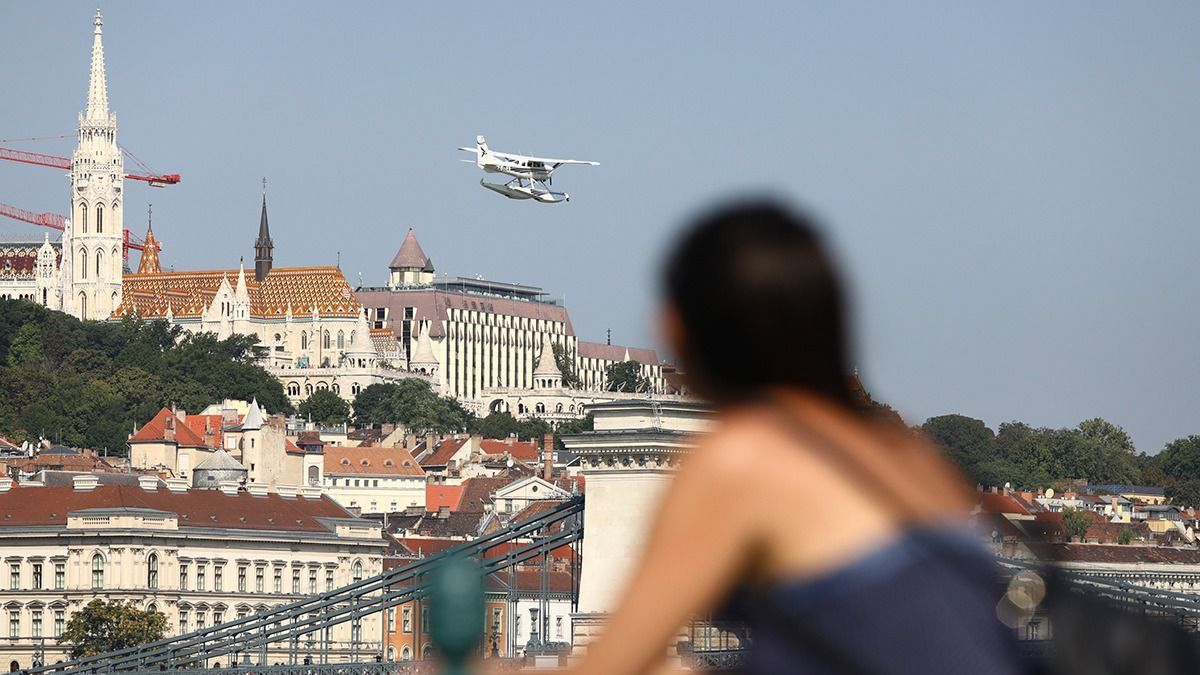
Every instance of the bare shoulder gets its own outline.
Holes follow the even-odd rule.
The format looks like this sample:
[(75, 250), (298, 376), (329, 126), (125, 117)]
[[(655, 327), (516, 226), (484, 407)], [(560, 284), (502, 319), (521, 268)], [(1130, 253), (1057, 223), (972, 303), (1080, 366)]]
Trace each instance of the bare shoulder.
[(764, 470), (782, 463), (803, 460), (805, 454), (795, 452), (795, 439), (791, 438), (765, 412), (748, 409), (725, 415), (714, 429), (701, 437), (685, 463), (686, 472), (696, 479), (733, 488), (759, 485), (772, 472)]

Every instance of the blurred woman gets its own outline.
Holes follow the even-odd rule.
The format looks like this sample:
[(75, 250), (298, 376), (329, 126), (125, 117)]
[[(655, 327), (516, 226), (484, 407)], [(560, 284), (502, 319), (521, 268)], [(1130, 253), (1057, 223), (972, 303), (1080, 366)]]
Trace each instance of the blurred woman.
[(682, 363), (692, 390), (717, 408), (720, 418), (714, 431), (702, 438), (665, 495), (645, 551), (603, 636), (590, 646), (577, 672), (609, 675), (646, 672), (661, 666), (668, 646), (691, 617), (715, 610), (747, 622), (752, 640), (748, 670), (759, 673), (1011, 673), (1021, 671), (1012, 639), (996, 618), (995, 569), (965, 528), (971, 495), (953, 468), (900, 424), (887, 424), (867, 412), (851, 387), (846, 313), (839, 274), (811, 224), (804, 218), (767, 202), (724, 209), (698, 222), (683, 238), (666, 263), (664, 332)]

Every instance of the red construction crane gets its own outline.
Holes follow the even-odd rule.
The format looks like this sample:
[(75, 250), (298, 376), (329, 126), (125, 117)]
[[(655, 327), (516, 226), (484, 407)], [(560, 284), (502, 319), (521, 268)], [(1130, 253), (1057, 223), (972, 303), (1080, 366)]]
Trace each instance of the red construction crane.
[[(37, 214), (0, 202), (0, 215), (40, 226), (47, 227), (61, 231), (65, 230), (66, 217), (61, 214), (48, 212)], [(145, 247), (143, 241), (134, 238), (129, 229), (124, 229), (123, 234), (123, 259), (128, 262), (129, 249), (143, 251)]]
[[(71, 158), (0, 147), (0, 159), (35, 165), (69, 170), (71, 166)], [(40, 226), (48, 227), (61, 231), (65, 229), (66, 217), (60, 214), (52, 213), (37, 214), (9, 205), (0, 203), (0, 215)], [(146, 170), (147, 174), (126, 174), (126, 178), (147, 182), (152, 187), (161, 187), (180, 183), (180, 174), (152, 174), (143, 163), (122, 147), (123, 152)], [(130, 249), (141, 251), (145, 249), (143, 243), (126, 229), (123, 233), (123, 258), (127, 264)]]
[[(71, 158), (64, 157), (0, 147), (0, 159), (54, 168), (71, 169)], [(180, 180), (180, 174), (162, 174), (152, 175), (126, 174), (127, 178), (146, 182), (153, 187), (160, 187), (177, 184)]]

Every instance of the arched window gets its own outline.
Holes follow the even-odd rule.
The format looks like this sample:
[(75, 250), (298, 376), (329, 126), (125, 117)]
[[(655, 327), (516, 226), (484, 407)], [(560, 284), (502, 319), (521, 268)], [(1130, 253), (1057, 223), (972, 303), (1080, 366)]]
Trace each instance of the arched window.
[(158, 611), (157, 606), (156, 604), (152, 602), (147, 606), (146, 611), (149, 612), (156, 612)]
[(363, 577), (363, 567), (361, 561), (355, 561), (352, 567), (352, 581), (357, 582), (361, 581)]
[(540, 402), (538, 402), (535, 407), (535, 411), (538, 413), (544, 413), (546, 412), (544, 403)]
[(407, 661), (411, 660), (411, 651), (409, 646), (404, 646), (401, 653), (401, 657), (402, 661)]
[(387, 650), (387, 659), (390, 663), (395, 661), (395, 651), (394, 646), (389, 646)]
[(301, 332), (301, 350), (308, 350), (308, 334), (305, 332)]
[(88, 306), (86, 293), (82, 292), (79, 295), (80, 318), (86, 320), (88, 317)]
[(305, 385), (305, 392), (306, 396), (311, 396), (313, 392), (313, 387), (311, 383), (309, 383)]
[(104, 588), (105, 579), (104, 558), (100, 553), (95, 553), (92, 558), (92, 589), (100, 589)]
[(103, 233), (103, 220), (104, 212), (102, 203), (96, 206), (96, 233)]
[(340, 385), (337, 383), (333, 383), (331, 386), (331, 390), (336, 394), (340, 394)]
[(560, 402), (556, 404), (556, 413), (562, 413), (563, 411), (563, 404)]
[(159, 563), (157, 553), (151, 553), (147, 559), (147, 588), (152, 589), (158, 589), (158, 571)]
[(340, 350), (345, 348), (345, 335), (343, 331), (339, 330), (337, 334), (337, 346)]
[(331, 334), (326, 330), (323, 334), (323, 348), (327, 349), (331, 348)]
[(300, 389), (298, 384), (294, 382), (288, 384), (288, 392), (289, 396), (298, 396), (300, 392)]
[(81, 219), (81, 223), (82, 233), (88, 233), (88, 207), (86, 203), (82, 203), (80, 211)]
[(103, 263), (103, 251), (96, 251), (95, 263), (95, 267), (96, 279), (103, 279), (102, 267)]
[(350, 334), (350, 342), (352, 345), (356, 343), (356, 331), (351, 331)]
[(81, 248), (79, 253), (80, 257), (81, 279), (88, 279), (88, 255), (86, 249)]
[(318, 467), (314, 465), (308, 467), (308, 479), (309, 485), (314, 486), (320, 485), (319, 484), (320, 479), (319, 475), (320, 471)]

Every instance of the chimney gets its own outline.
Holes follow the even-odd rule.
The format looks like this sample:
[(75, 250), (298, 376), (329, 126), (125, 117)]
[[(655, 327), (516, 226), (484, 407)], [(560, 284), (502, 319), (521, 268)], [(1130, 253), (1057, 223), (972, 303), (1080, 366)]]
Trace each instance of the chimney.
[(6, 476), (4, 477), (0, 477), (0, 494), (9, 492), (13, 486), (13, 482), (12, 478)]
[(219, 482), (219, 489), (221, 493), (230, 496), (236, 496), (239, 488), (239, 482), (231, 480), (223, 480)]
[(542, 452), (543, 468), (543, 473), (542, 478), (548, 481), (552, 480), (553, 474), (555, 456), (554, 437), (552, 433), (546, 433), (543, 438)]
[(165, 417), (164, 426), (163, 437), (165, 441), (173, 442), (175, 439), (175, 416), (173, 413)]
[(405, 438), (405, 447), (411, 452), (415, 450), (417, 443), (417, 437), (415, 433), (408, 433)]
[(90, 492), (94, 490), (98, 484), (99, 480), (97, 475), (88, 473), (73, 475), (73, 486), (75, 491), (82, 492)]
[(426, 432), (425, 439), (426, 449), (431, 451), (435, 446), (435, 435), (431, 432)]
[(165, 481), (168, 490), (173, 493), (183, 493), (187, 492), (188, 486), (188, 481), (184, 478), (170, 478)]
[(150, 492), (157, 492), (159, 480), (155, 475), (144, 474), (138, 476), (138, 486), (145, 491)]
[(268, 493), (268, 487), (266, 484), (258, 483), (249, 483), (247, 486), (247, 490), (252, 497), (266, 497)]

